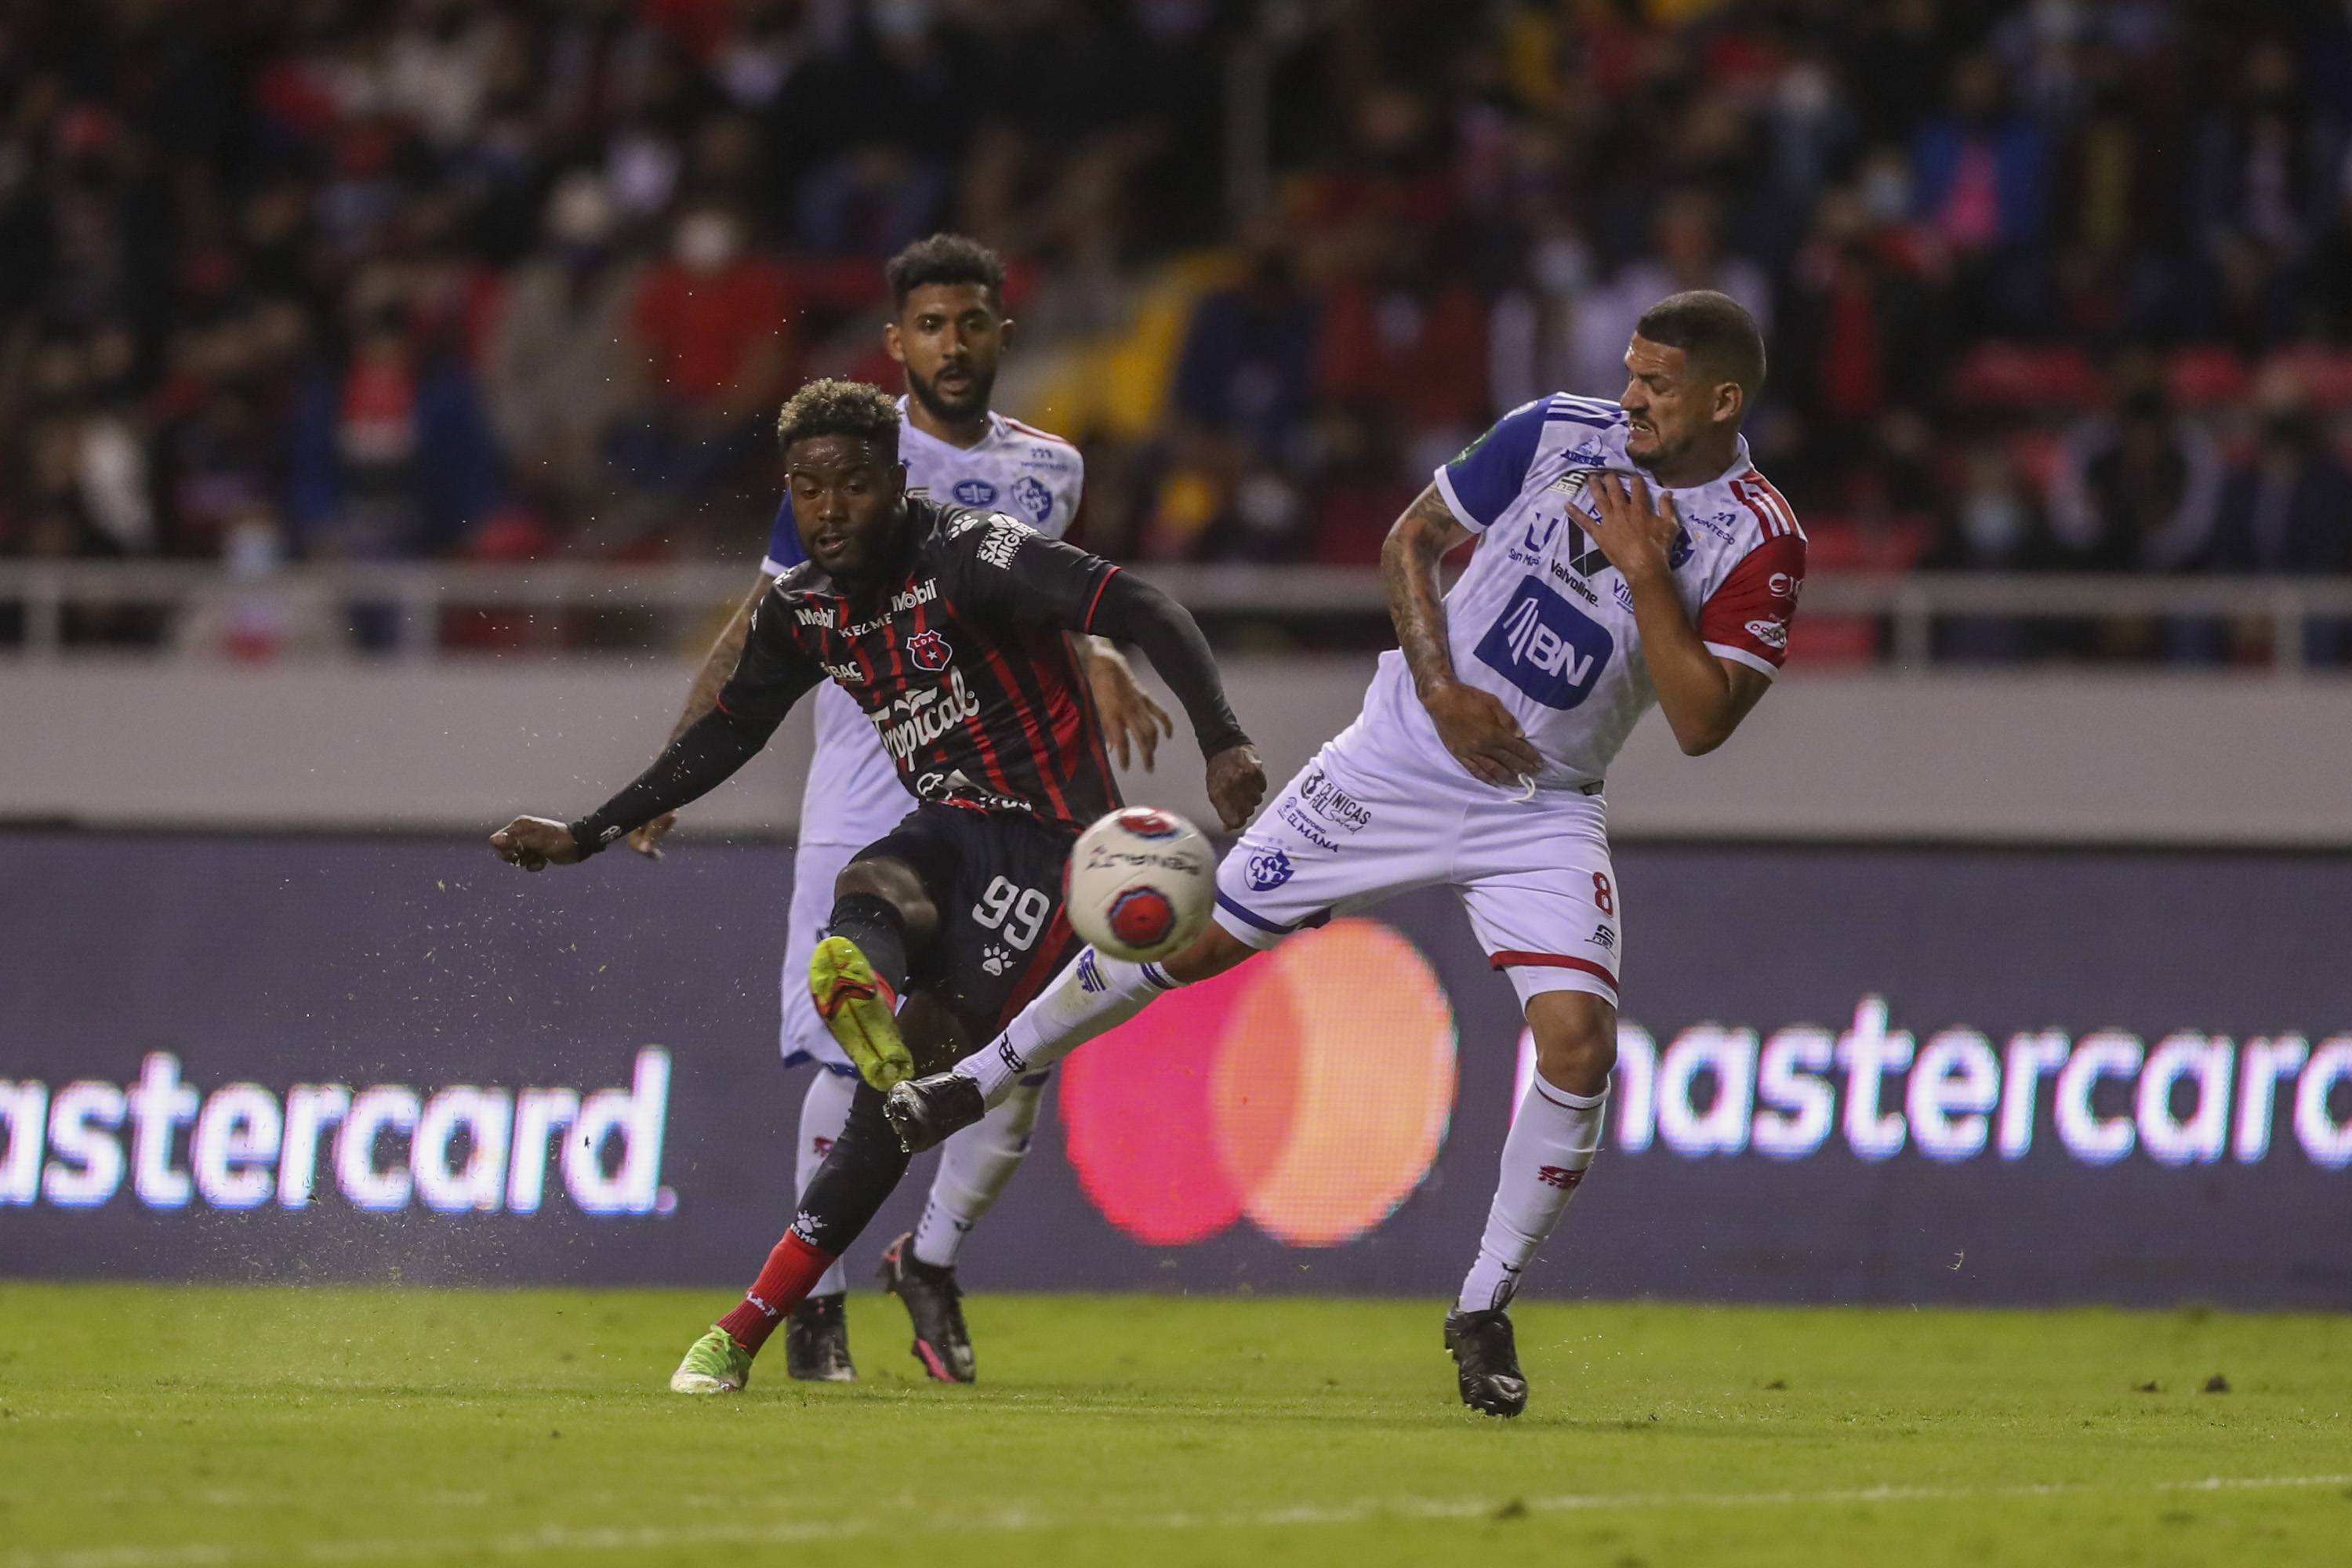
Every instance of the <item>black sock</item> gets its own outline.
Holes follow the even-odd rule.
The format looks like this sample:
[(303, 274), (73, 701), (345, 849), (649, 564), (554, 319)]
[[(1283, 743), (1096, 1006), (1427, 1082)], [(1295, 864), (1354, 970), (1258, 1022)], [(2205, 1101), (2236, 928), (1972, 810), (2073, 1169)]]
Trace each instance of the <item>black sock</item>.
[(845, 937), (857, 945), (876, 974), (898, 994), (905, 993), (908, 969), (904, 918), (892, 901), (874, 893), (854, 892), (838, 896), (832, 911), (825, 934)]
[(897, 1185), (911, 1162), (882, 1114), (883, 1095), (860, 1081), (843, 1130), (801, 1195), (795, 1227), (811, 1245), (836, 1256), (858, 1237)]

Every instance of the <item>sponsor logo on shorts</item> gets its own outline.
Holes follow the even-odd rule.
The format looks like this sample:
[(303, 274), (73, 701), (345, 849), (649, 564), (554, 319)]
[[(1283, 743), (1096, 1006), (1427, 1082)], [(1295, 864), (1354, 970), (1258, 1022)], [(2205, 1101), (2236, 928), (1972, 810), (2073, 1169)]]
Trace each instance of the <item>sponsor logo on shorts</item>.
[(1747, 623), (1745, 628), (1748, 634), (1769, 647), (1786, 648), (1788, 637), (1788, 624), (1783, 621), (1755, 620)]
[(1245, 878), (1253, 890), (1266, 891), (1278, 888), (1292, 879), (1296, 868), (1286, 853), (1277, 847), (1252, 852), (1245, 864)]
[(1591, 943), (1607, 951), (1613, 951), (1616, 944), (1616, 934), (1611, 927), (1602, 925), (1596, 928), (1592, 935), (1588, 939)]
[(1535, 701), (1560, 710), (1574, 709), (1589, 697), (1615, 647), (1612, 636), (1539, 580), (1531, 576), (1523, 579), (1502, 616), (1493, 625), (1475, 650), (1477, 658)]
[(957, 501), (966, 506), (983, 507), (994, 505), (999, 493), (996, 486), (983, 479), (968, 478), (955, 483), (951, 491)]
[(925, 630), (908, 639), (906, 645), (909, 657), (918, 668), (929, 672), (937, 672), (946, 668), (951, 657), (951, 649), (940, 633), (935, 630)]
[(1339, 841), (1328, 835), (1311, 819), (1292, 801), (1286, 799), (1278, 807), (1278, 814), (1283, 822), (1300, 837), (1319, 848), (1335, 851), (1340, 847)]
[(1371, 810), (1348, 792), (1339, 786), (1319, 768), (1307, 774), (1297, 792), (1298, 800), (1310, 811), (1350, 833), (1355, 833), (1369, 826), (1372, 819)]
[(1774, 598), (1793, 600), (1800, 595), (1802, 585), (1802, 580), (1788, 573), (1772, 573), (1768, 579), (1768, 590)]
[(984, 944), (981, 963), (982, 969), (992, 976), (1000, 977), (1010, 971), (1014, 962), (1013, 954), (1009, 950), (992, 944)]

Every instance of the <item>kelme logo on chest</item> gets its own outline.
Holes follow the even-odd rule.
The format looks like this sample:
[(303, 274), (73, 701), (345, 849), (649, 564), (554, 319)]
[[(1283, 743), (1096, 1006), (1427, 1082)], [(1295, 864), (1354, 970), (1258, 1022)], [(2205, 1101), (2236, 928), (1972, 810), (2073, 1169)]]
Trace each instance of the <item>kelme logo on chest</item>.
[(1535, 701), (1559, 710), (1574, 709), (1589, 696), (1613, 651), (1613, 637), (1532, 575), (1522, 580), (1505, 610), (1475, 648), (1476, 657)]

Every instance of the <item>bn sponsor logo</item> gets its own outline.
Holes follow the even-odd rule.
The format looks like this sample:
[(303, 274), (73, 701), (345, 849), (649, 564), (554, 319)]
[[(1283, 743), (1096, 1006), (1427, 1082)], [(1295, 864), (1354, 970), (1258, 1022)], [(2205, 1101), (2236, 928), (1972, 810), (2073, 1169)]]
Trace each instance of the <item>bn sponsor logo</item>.
[(1612, 636), (1538, 580), (1531, 576), (1522, 580), (1504, 614), (1496, 620), (1475, 649), (1477, 658), (1537, 702), (1562, 710), (1576, 708), (1589, 696), (1614, 648)]

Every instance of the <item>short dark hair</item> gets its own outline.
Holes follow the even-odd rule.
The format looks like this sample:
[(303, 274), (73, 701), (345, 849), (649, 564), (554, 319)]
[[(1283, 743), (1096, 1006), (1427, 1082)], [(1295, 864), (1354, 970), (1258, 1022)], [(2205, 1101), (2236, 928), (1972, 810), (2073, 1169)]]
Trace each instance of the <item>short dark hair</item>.
[(962, 235), (939, 233), (911, 244), (886, 263), (885, 273), (896, 307), (903, 309), (912, 291), (930, 284), (977, 284), (986, 289), (991, 304), (1001, 309), (1006, 275), (1003, 262), (990, 247)]
[(1659, 344), (1685, 350), (1696, 368), (1717, 381), (1730, 380), (1740, 385), (1745, 402), (1752, 404), (1766, 376), (1766, 352), (1762, 333), (1748, 310), (1729, 295), (1716, 290), (1691, 290), (1668, 296), (1651, 306), (1639, 319), (1635, 334)]
[(799, 440), (824, 436), (845, 436), (866, 440), (884, 459), (896, 459), (898, 448), (900, 420), (895, 401), (884, 391), (867, 383), (825, 378), (809, 382), (789, 398), (779, 414), (776, 427), (780, 447), (787, 451)]

